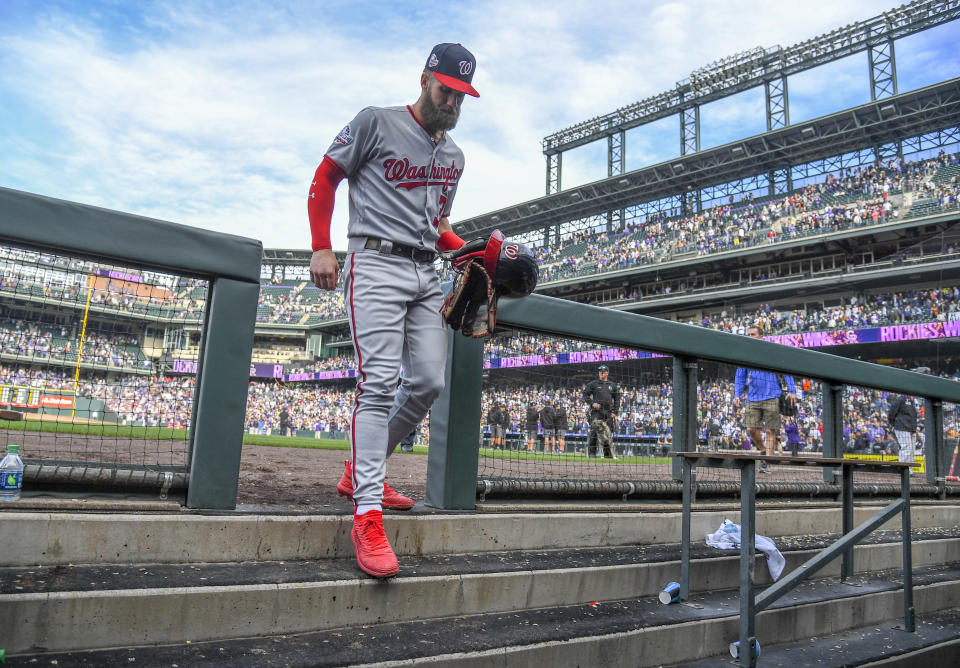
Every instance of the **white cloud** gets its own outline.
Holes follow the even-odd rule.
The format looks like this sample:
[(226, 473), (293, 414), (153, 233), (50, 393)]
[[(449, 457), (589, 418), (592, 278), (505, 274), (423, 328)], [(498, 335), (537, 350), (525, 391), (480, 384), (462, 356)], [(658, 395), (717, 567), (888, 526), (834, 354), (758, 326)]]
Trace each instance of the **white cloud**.
[[(448, 20), (448, 4), (426, 2), (416, 13), (389, 14), (388, 5), (248, 2), (194, 6), (159, 5), (121, 23), (110, 17), (111, 4), (82, 16), (49, 11), (0, 36), (0, 99), (9, 95), (16, 105), (0, 112), (34, 116), (17, 122), (25, 136), (0, 135), (0, 183), (37, 192), (261, 239), (267, 247), (307, 247), (306, 192), (311, 177), (332, 137), (362, 106), (413, 103), (417, 93), (417, 76), (429, 47), (423, 35), (433, 34), (461, 41), (477, 54), (479, 100), (467, 99), (455, 137), (466, 153), (467, 167), (454, 211), (456, 218), (468, 217), (543, 195), (546, 175), (540, 140), (559, 129), (665, 90), (699, 66), (753, 46), (787, 45), (878, 12), (875, 3), (809, 1), (800, 6), (754, 0), (736, 0), (719, 5), (702, 1), (584, 3), (561, 0), (548, 4), (520, 0), (469, 4)], [(606, 177), (606, 147), (603, 143), (564, 156), (564, 186)], [(673, 139), (661, 131), (627, 151), (632, 161), (679, 150), (679, 129)], [(346, 187), (340, 189), (335, 217), (335, 247), (345, 247)], [(813, 73), (798, 86), (797, 96), (827, 83)], [(735, 105), (728, 113), (745, 113)]]

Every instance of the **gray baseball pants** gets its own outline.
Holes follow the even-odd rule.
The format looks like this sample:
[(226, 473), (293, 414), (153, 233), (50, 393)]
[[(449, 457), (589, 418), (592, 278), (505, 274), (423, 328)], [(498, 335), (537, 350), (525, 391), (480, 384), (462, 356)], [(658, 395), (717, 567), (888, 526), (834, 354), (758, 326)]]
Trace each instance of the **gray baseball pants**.
[[(443, 388), (447, 335), (440, 311), (444, 297), (432, 262), (423, 263), (373, 250), (356, 250), (347, 256), (344, 269), (344, 287), (345, 303), (358, 364), (357, 383), (350, 435), (353, 464), (354, 502), (358, 504), (381, 504), (387, 457), (424, 417)], [(398, 388), (402, 368), (402, 382)]]

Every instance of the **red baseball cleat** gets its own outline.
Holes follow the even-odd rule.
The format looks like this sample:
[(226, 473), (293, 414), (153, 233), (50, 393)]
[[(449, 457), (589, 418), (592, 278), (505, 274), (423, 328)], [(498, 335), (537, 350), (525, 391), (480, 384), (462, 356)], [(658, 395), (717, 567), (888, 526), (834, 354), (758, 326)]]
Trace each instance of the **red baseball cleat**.
[[(400, 510), (409, 510), (415, 505), (413, 500), (397, 492), (384, 481), (382, 504), (384, 508)], [(337, 485), (338, 496), (346, 496), (352, 499), (353, 493), (352, 470), (352, 466), (349, 461), (345, 461), (345, 470), (343, 475)]]
[(383, 525), (381, 511), (372, 510), (362, 515), (354, 515), (354, 524), (351, 534), (355, 548), (358, 564), (363, 571), (377, 578), (386, 578), (397, 574), (399, 569), (398, 562), (386, 536)]

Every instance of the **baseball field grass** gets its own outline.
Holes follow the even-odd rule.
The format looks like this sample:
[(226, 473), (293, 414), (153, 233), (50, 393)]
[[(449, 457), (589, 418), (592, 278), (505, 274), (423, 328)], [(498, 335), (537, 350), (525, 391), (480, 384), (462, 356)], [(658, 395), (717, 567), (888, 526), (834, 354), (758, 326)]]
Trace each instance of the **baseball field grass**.
[[(152, 427), (120, 425), (66, 416), (56, 417), (51, 416), (42, 418), (28, 417), (22, 420), (0, 420), (0, 430), (5, 430), (9, 433), (22, 432), (37, 432), (151, 440), (187, 440), (188, 430), (162, 427)], [(320, 449), (348, 449), (348, 441), (340, 439), (324, 439), (258, 435), (244, 433), (243, 444)]]
[[(188, 432), (182, 429), (120, 425), (66, 417), (55, 419), (51, 417), (42, 419), (32, 418), (16, 421), (0, 419), (0, 430), (6, 430), (10, 434), (18, 432), (36, 432), (150, 440), (187, 440)], [(349, 443), (346, 439), (311, 438), (288, 436), (247, 434), (243, 434), (243, 444), (276, 447), (327, 450), (349, 450)], [(480, 448), (479, 456), (497, 459), (569, 461), (583, 461), (587, 459), (583, 453), (550, 453)], [(595, 459), (596, 463), (625, 464), (637, 463), (650, 464), (667, 464), (671, 458), (642, 456), (620, 456), (617, 460)], [(428, 451), (428, 445), (414, 445), (413, 454), (425, 455)]]

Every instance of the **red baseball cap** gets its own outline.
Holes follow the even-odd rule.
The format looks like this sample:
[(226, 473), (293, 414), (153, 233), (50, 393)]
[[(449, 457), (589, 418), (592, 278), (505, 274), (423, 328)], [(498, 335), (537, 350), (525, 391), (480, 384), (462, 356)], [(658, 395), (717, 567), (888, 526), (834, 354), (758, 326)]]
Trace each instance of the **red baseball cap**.
[(476, 60), (472, 53), (458, 43), (440, 43), (433, 48), (426, 64), (425, 68), (433, 73), (436, 79), (449, 88), (476, 97), (480, 96), (471, 83), (476, 67)]

